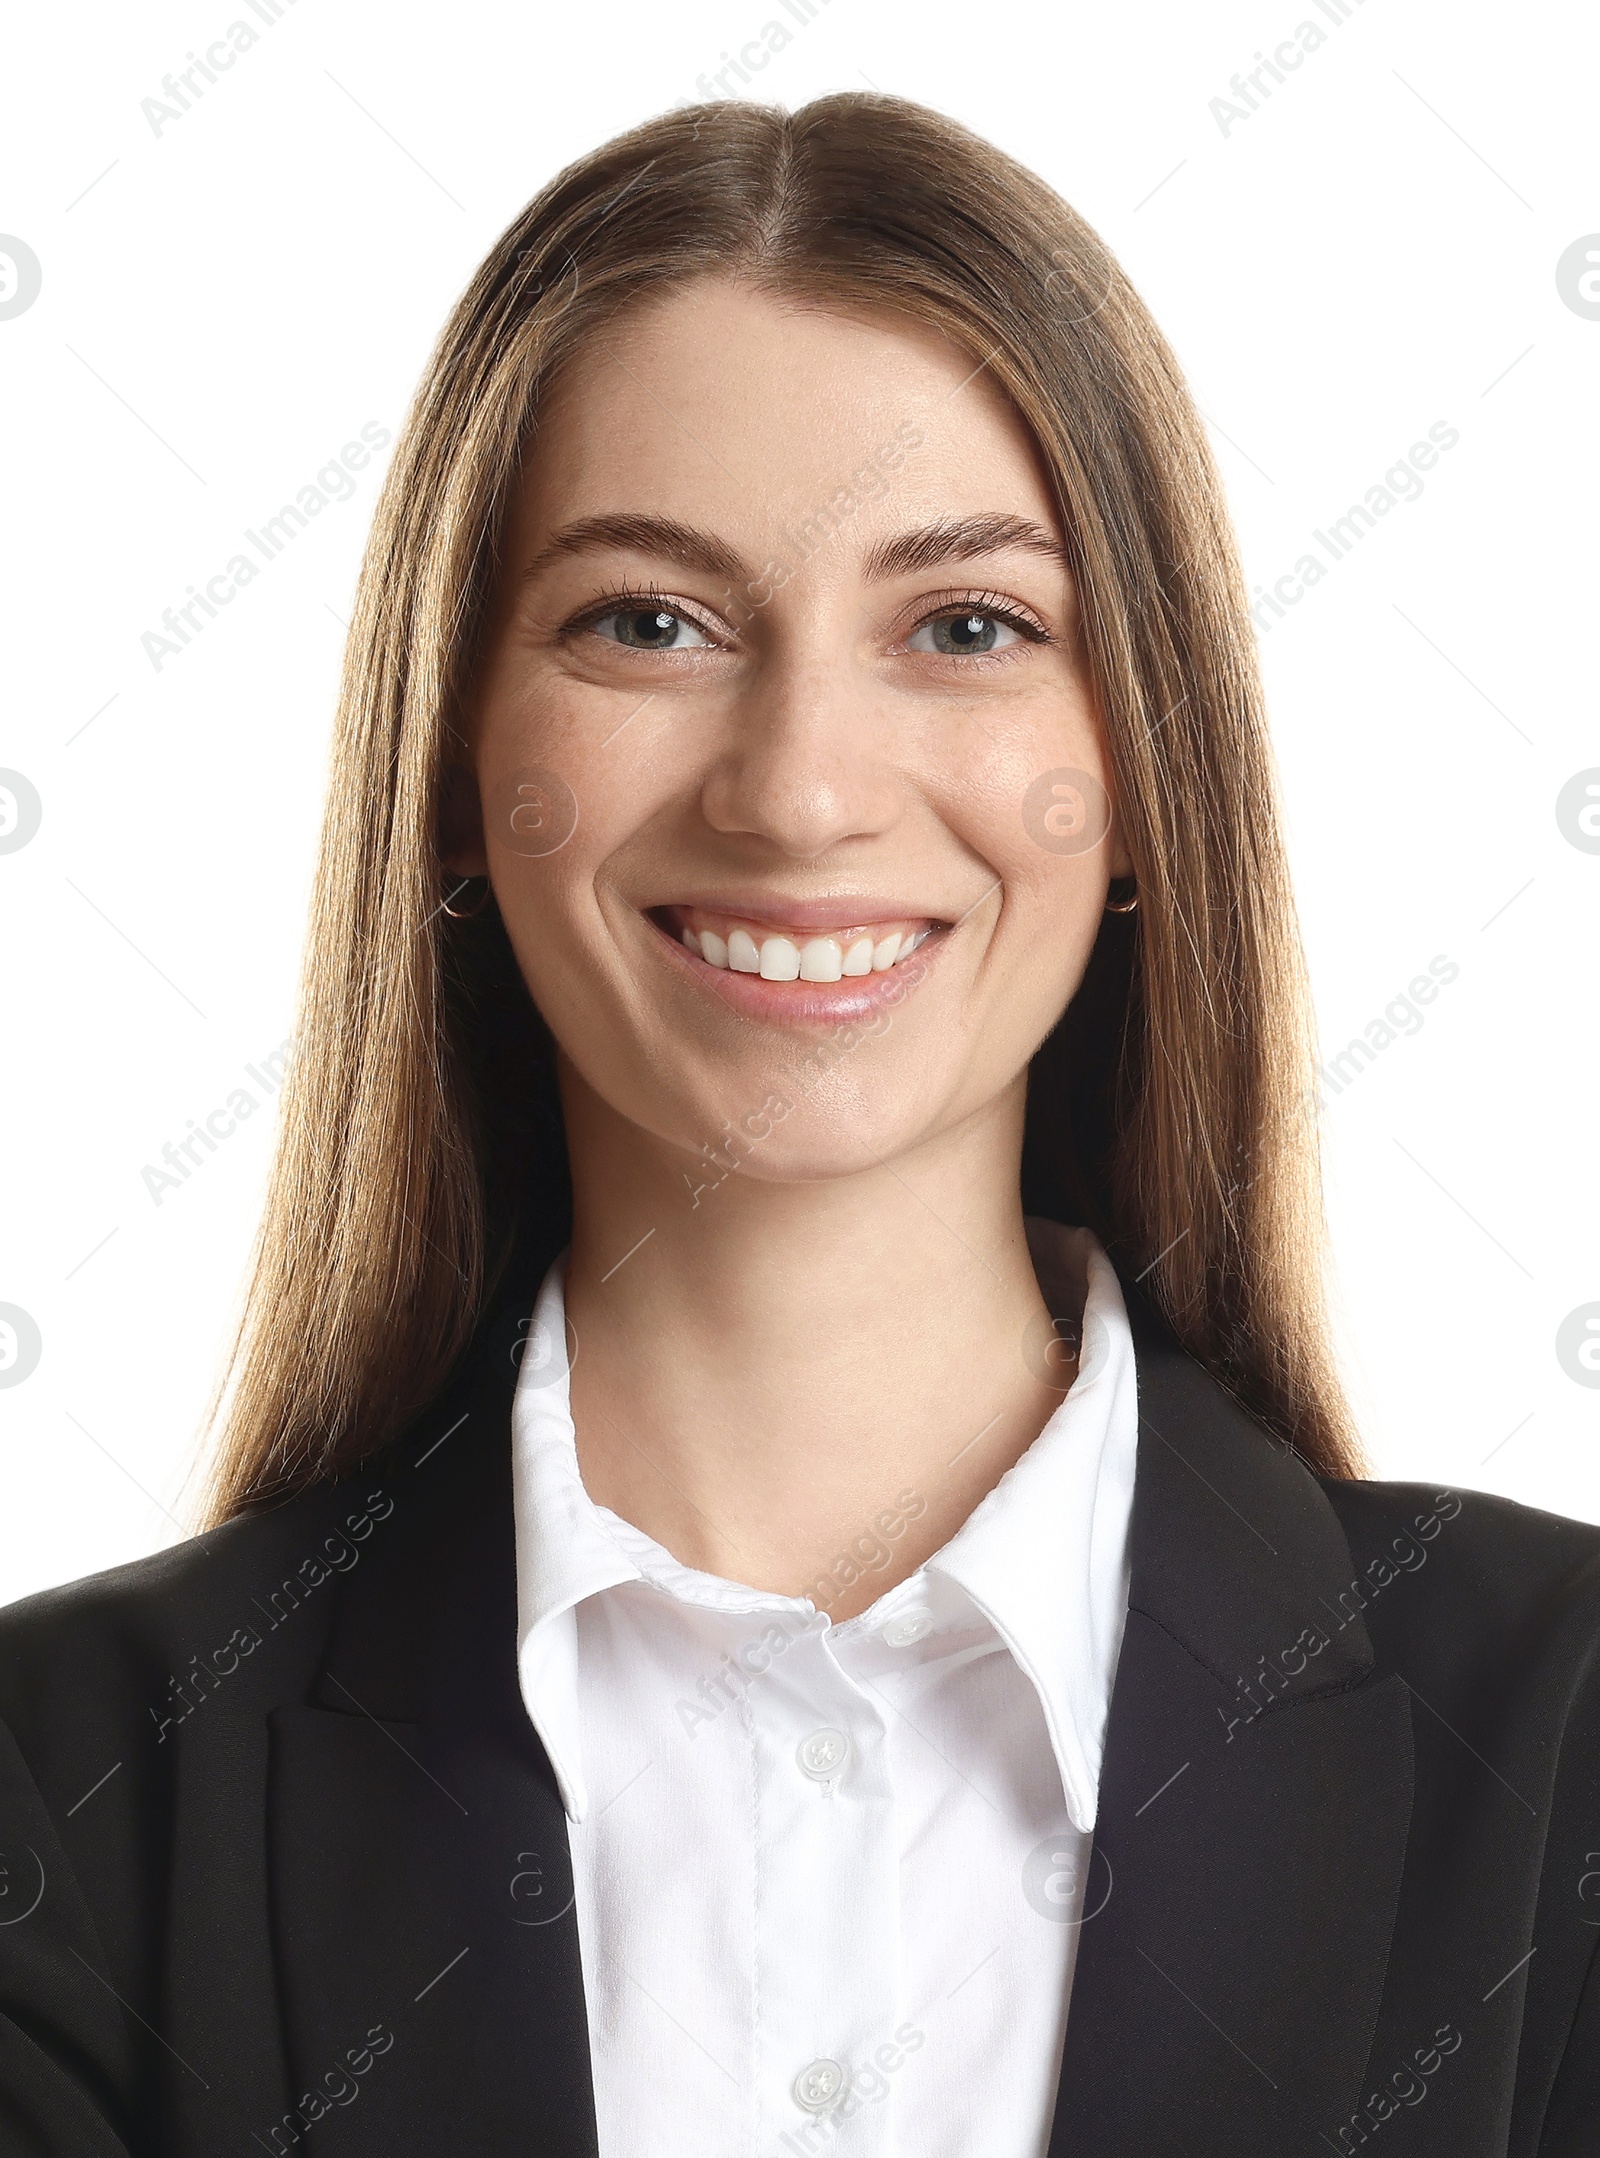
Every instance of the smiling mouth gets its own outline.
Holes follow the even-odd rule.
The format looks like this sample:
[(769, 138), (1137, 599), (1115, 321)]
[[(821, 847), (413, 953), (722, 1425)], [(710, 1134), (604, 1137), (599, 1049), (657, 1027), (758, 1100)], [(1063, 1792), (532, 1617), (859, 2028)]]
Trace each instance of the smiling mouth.
[(695, 906), (667, 906), (651, 911), (659, 927), (713, 969), (756, 976), (766, 981), (824, 984), (890, 972), (947, 925), (927, 915), (841, 924), (825, 930), (757, 922), (736, 914)]

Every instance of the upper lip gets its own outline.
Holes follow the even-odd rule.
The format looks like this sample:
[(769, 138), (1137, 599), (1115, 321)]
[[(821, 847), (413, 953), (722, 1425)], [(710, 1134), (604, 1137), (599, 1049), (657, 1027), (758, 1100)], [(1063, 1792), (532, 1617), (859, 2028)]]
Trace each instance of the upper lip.
[(745, 891), (723, 894), (696, 893), (679, 895), (664, 904), (729, 916), (780, 932), (789, 929), (821, 935), (840, 930), (905, 920), (942, 923), (949, 919), (924, 905), (895, 898), (852, 893), (811, 900), (788, 899)]

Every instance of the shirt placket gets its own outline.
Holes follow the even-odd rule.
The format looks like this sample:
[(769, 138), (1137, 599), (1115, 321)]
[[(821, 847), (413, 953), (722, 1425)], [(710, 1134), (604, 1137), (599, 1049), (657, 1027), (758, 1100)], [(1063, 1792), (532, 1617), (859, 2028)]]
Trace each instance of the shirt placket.
[(854, 2158), (890, 2158), (895, 2148), (891, 2110), (871, 2063), (900, 2020), (899, 1853), (884, 1720), (870, 1695), (839, 1667), (825, 1629), (803, 1635), (746, 1698), (756, 1786), (756, 2072), (759, 2158), (832, 2151)]

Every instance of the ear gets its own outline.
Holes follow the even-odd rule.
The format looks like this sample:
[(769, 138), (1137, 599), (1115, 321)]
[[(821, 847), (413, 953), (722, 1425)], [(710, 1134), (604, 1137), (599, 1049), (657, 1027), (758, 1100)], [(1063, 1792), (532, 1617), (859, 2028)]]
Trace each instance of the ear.
[(1113, 880), (1132, 877), (1136, 872), (1118, 821), (1114, 817), (1110, 834), (1111, 848), (1110, 875)]
[(438, 804), (437, 845), (441, 867), (457, 877), (482, 877), (488, 873), (481, 798), (475, 772), (469, 764), (451, 761), (443, 766)]

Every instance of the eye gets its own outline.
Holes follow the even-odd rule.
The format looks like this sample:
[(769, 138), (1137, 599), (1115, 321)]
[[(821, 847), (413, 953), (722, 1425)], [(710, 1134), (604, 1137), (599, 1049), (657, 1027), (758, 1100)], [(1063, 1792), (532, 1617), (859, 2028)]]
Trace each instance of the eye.
[(655, 603), (612, 610), (592, 618), (583, 627), (632, 651), (666, 651), (710, 647), (712, 641), (700, 627), (684, 615), (664, 606)]
[(984, 656), (1020, 642), (1025, 635), (1024, 626), (995, 609), (968, 606), (934, 617), (918, 626), (907, 641), (907, 650), (945, 656)]

